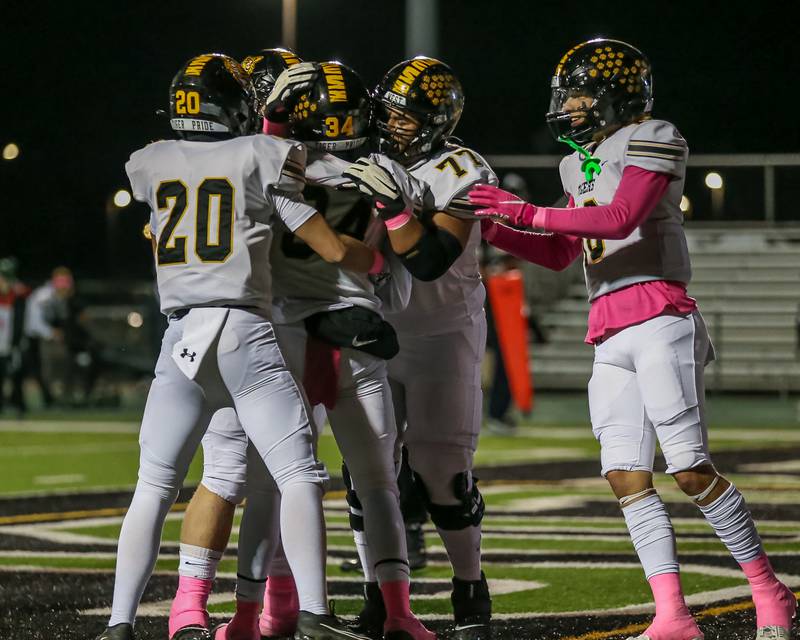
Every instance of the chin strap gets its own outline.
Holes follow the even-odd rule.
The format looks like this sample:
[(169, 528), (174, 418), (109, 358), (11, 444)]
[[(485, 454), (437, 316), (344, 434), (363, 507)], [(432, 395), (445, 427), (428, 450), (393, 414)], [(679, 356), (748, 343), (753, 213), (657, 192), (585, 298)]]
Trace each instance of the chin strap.
[(558, 141), (566, 144), (579, 153), (584, 159), (581, 166), (581, 170), (583, 171), (587, 182), (592, 182), (594, 178), (602, 172), (599, 159), (592, 156), (590, 152), (572, 140), (563, 136), (559, 136)]

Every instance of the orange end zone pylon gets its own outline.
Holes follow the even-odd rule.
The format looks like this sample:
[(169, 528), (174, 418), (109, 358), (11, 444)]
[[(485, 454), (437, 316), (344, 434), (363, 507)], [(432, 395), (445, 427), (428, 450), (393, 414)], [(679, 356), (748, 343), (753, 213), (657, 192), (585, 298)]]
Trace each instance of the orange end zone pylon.
[(486, 284), (495, 323), (496, 330), (513, 400), (520, 411), (526, 414), (532, 410), (534, 397), (532, 380), (530, 372), (528, 323), (523, 311), (524, 307), (524, 289), (522, 275), (519, 270), (514, 269), (486, 277)]

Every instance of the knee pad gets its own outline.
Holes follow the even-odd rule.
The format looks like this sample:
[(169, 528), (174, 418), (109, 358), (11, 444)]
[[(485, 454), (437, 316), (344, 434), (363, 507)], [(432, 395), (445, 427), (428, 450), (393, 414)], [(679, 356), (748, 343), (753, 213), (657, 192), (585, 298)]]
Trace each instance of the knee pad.
[(421, 481), (408, 464), (407, 448), (403, 447), (402, 463), (397, 482), (400, 494), (400, 507), (404, 522), (408, 524), (423, 524), (427, 522), (428, 518), (425, 495), (420, 487)]
[(445, 530), (462, 530), (472, 526), (478, 526), (482, 521), (485, 510), (485, 503), (477, 486), (478, 478), (473, 476), (468, 470), (454, 475), (451, 486), (454, 496), (460, 504), (450, 505), (443, 505), (435, 504), (430, 501), (429, 493), (421, 478), (417, 474), (416, 479), (425, 499), (427, 508), (435, 525), (439, 528)]
[(352, 479), (346, 464), (342, 463), (342, 474), (346, 489), (346, 499), (349, 506), (349, 521), (352, 531), (364, 532), (364, 522), (362, 509), (362, 505), (353, 486)]

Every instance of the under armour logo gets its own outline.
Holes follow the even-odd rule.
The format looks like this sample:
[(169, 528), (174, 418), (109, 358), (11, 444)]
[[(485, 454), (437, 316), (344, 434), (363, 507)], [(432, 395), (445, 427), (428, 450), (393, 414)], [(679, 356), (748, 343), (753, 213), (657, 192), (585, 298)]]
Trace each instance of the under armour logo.
[(188, 348), (184, 348), (182, 353), (180, 355), (181, 358), (186, 358), (187, 356), (190, 360), (190, 362), (194, 362), (196, 354), (196, 352), (189, 353)]

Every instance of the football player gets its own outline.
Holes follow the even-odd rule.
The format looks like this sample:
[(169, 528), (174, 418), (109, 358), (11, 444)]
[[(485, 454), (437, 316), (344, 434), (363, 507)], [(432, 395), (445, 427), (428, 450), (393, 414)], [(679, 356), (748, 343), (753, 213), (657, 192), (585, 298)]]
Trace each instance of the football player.
[[(333, 433), (349, 469), (349, 478), (359, 489), (363, 524), (372, 552), (369, 570), (375, 575), (389, 614), (379, 633), (391, 640), (436, 638), (412, 614), (409, 605), (409, 572), (396, 478), (397, 436), (385, 363), (398, 352), (395, 330), (381, 318), (382, 303), (372, 281), (366, 276), (327, 263), (287, 227), (276, 229), (270, 259), (273, 276), (273, 316), (277, 336), (291, 371), (302, 381), (312, 404), (325, 404)], [(202, 485), (189, 506), (193, 514), (207, 513), (220, 498), (233, 506), (247, 496), (238, 547), (237, 611), (230, 623), (217, 628), (216, 640), (247, 640), (294, 633), (297, 621), (291, 597), (287, 601), (279, 596), (294, 593), (294, 580), (282, 557), (272, 564), (268, 582), (270, 591), (259, 622), (259, 610), (264, 597), (267, 569), (279, 539), (275, 505), (282, 504), (276, 485), (256, 455), (247, 459), (247, 439), (232, 416), (216, 415), (203, 441), (206, 463)], [(309, 146), (306, 197), (336, 230), (362, 239), (372, 219), (371, 209), (354, 186), (341, 175), (354, 158), (368, 150), (371, 98), (356, 72), (336, 61), (316, 64), (316, 78), (288, 111), (290, 135)], [(402, 308), (409, 298), (410, 276), (395, 258), (394, 270), (380, 279), (381, 289), (394, 288), (389, 303)], [(187, 513), (181, 541), (188, 541), (208, 523), (198, 522)], [(179, 590), (173, 609), (174, 616), (192, 606)], [(248, 468), (246, 486), (242, 469), (246, 463)]]
[[(392, 248), (414, 278), (410, 301), (406, 309), (386, 316), (397, 329), (401, 352), (389, 364), (389, 376), (398, 424), (405, 427), (403, 440), (408, 450), (409, 463), (425, 495), (427, 509), (444, 544), (454, 572), (451, 598), (455, 620), (454, 638), (480, 640), (490, 637), (491, 601), (480, 558), (481, 524), (485, 505), (471, 471), (481, 423), (480, 365), (485, 348), (486, 322), (483, 307), (485, 292), (479, 273), (477, 253), (481, 235), (466, 194), (475, 183), (497, 183), (494, 173), (480, 155), (450, 138), (462, 113), (464, 94), (460, 83), (450, 66), (429, 57), (417, 57), (394, 66), (386, 73), (374, 93), (380, 150), (426, 187), (422, 194), (408, 194), (384, 158), (378, 155), (357, 162), (346, 172), (375, 203), (386, 228)], [(367, 588), (367, 600), (355, 629), (368, 632), (383, 615), (379, 591)], [(409, 195), (421, 200), (419, 217), (408, 205)]]
[[(106, 630), (100, 637), (110, 640), (131, 639), (136, 608), (156, 561), (164, 520), (178, 493), (191, 460), (214, 412), (225, 406), (234, 408), (241, 424), (285, 499), (281, 521), (286, 556), (297, 578), (304, 638), (353, 638), (329, 612), (325, 580), (325, 544), (321, 498), (324, 478), (314, 458), (313, 435), (302, 394), (280, 351), (270, 319), (271, 283), (268, 255), (274, 225), (280, 221), (326, 260), (359, 272), (368, 272), (382, 258), (364, 244), (332, 231), (321, 215), (302, 200), (306, 155), (303, 144), (252, 134), (257, 123), (252, 83), (237, 61), (223, 54), (206, 54), (194, 57), (179, 69), (170, 86), (170, 123), (180, 139), (153, 143), (133, 154), (126, 166), (135, 199), (149, 204), (161, 309), (169, 319), (141, 425), (139, 480), (120, 532), (112, 613)], [(208, 637), (202, 612), (171, 621), (171, 638)]]
[(616, 496), (655, 600), (656, 616), (638, 640), (698, 640), (703, 636), (686, 606), (680, 583), (674, 532), (667, 511), (652, 482), (655, 447), (658, 442), (667, 461), (667, 471), (695, 504), (742, 568), (751, 586), (757, 614), (757, 639), (788, 639), (796, 606), (794, 594), (775, 577), (741, 492), (715, 470), (709, 452), (704, 407), (703, 369), (715, 355), (695, 300), (686, 295), (691, 269), (680, 208), (688, 151), (686, 142), (673, 123), (652, 118), (652, 74), (648, 58), (634, 46), (616, 40), (596, 39), (574, 46), (561, 58), (552, 80), (552, 98), (547, 121), (557, 138), (575, 150), (560, 163), (560, 173), (569, 208), (536, 207), (492, 186), (476, 186), (469, 200), (482, 208), (478, 214), (545, 231), (549, 236), (517, 230), (485, 220), (483, 236), (492, 244), (515, 255), (553, 269), (562, 269), (583, 253), (590, 309), (586, 342), (595, 345), (593, 372), (588, 388), (592, 427), (601, 447), (602, 472)]

